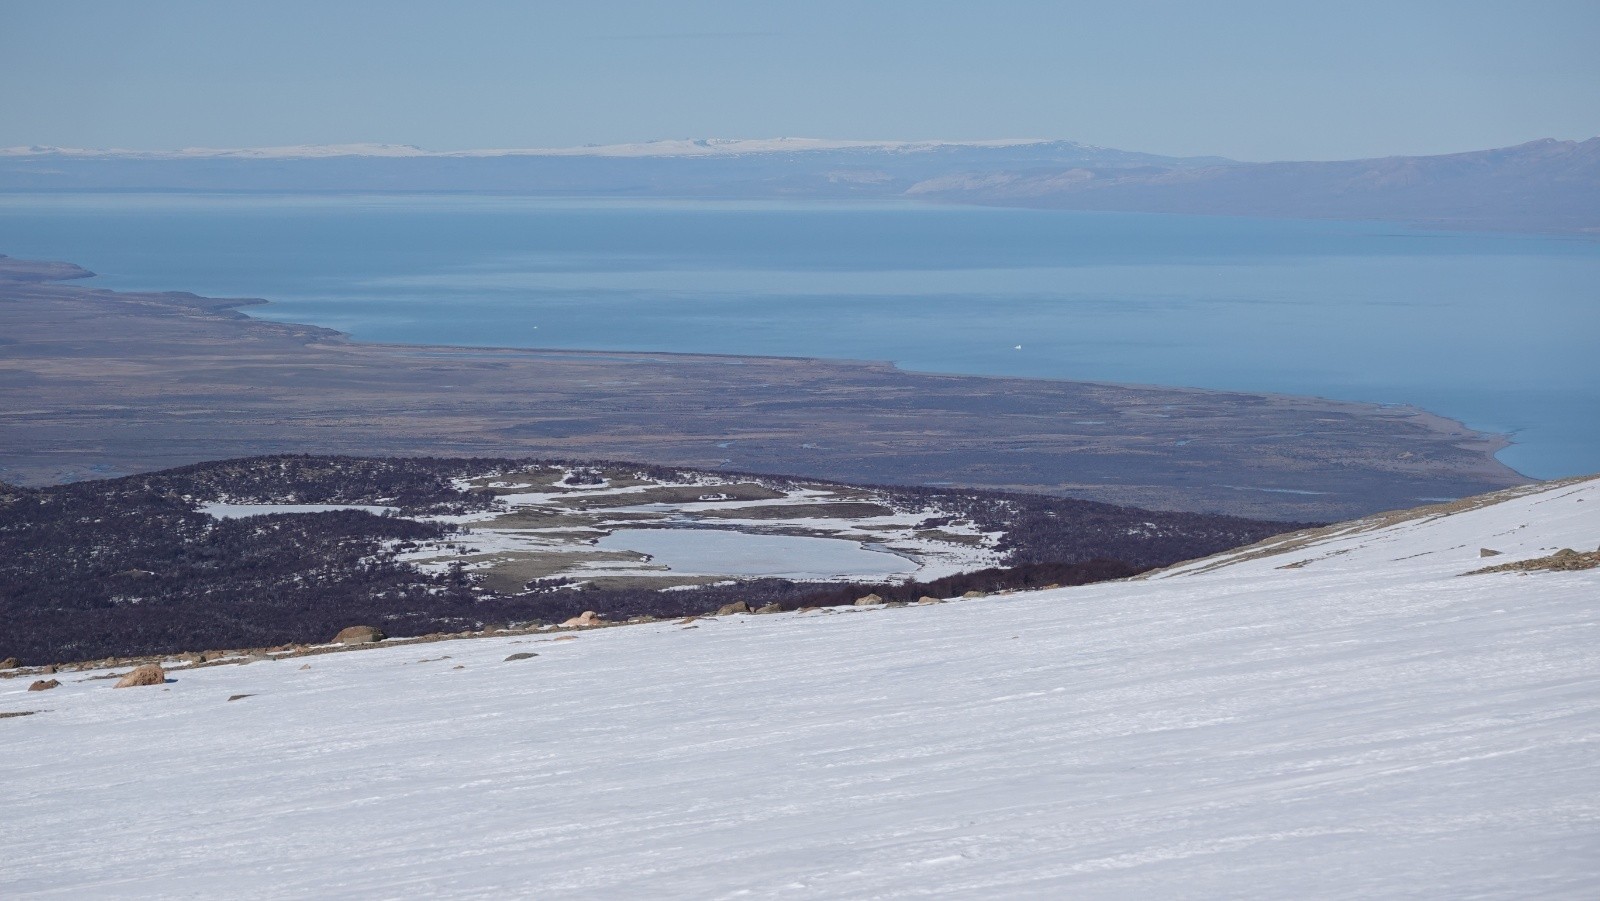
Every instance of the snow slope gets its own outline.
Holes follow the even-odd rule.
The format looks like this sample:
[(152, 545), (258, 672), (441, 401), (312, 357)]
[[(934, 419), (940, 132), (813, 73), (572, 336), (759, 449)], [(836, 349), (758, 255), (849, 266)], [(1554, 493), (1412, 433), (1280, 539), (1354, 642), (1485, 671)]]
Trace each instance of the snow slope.
[(0, 711), (41, 710), (0, 724), (0, 897), (249, 897), (834, 898), (1594, 897), (1600, 893), (1600, 570), (1461, 575), (1482, 566), (1600, 544), (1600, 480), (1541, 485), (1410, 517), (1382, 517), (1128, 582), (919, 607), (740, 617), (585, 631), (572, 640), (524, 636), (394, 647), (289, 660), (175, 672), (167, 686), (120, 690), (73, 672), (52, 692), (25, 694), (23, 678), (0, 681)]

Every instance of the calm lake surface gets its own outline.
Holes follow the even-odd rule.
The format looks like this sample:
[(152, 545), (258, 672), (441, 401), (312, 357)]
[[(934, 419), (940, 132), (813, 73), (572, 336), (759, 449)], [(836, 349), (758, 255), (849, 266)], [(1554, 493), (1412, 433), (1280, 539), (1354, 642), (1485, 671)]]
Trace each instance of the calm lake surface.
[(914, 370), (1177, 385), (1412, 404), (1515, 438), (1500, 458), (1528, 475), (1548, 477), (1600, 471), (1600, 241), (1576, 237), (1440, 233), (1392, 225), (898, 205), (778, 204), (389, 196), (309, 197), (89, 195), (2, 195), (0, 199), (0, 254), (73, 261), (99, 273), (98, 286), (268, 298), (252, 316), (333, 327), (366, 341), (880, 359)]

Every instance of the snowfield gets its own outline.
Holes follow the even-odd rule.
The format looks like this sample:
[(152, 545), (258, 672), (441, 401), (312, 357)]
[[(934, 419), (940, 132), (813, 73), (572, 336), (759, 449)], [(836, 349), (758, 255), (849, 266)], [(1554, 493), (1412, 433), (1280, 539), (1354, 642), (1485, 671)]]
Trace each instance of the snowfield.
[(1380, 517), (1166, 571), (1148, 579), (899, 609), (869, 608), (658, 623), (556, 635), (451, 641), (171, 672), (168, 685), (120, 690), (75, 671), (50, 692), (26, 693), (29, 677), (0, 680), (0, 712), (39, 711), (0, 721), (0, 897), (923, 898), (1500, 898), (1600, 896), (1600, 570), (1463, 575), (1472, 569), (1600, 545), (1600, 481), (1545, 484), (1410, 517)]

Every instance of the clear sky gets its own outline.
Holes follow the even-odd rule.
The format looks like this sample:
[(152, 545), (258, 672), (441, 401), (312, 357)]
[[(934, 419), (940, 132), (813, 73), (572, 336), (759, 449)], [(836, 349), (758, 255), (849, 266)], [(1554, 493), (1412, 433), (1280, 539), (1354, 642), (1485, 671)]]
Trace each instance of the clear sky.
[(1321, 159), (1479, 149), (1546, 137), (1582, 139), (1600, 134), (1600, 0), (1238, 2), (1234, 0), (1027, 2), (668, 0), (661, 2), (308, 2), (0, 0), (0, 143), (148, 149), (365, 142), (411, 143), (431, 149), (552, 146), (693, 137), (813, 137), (878, 139), (1064, 138), (1119, 148), (1174, 154), (1218, 154), (1241, 159)]

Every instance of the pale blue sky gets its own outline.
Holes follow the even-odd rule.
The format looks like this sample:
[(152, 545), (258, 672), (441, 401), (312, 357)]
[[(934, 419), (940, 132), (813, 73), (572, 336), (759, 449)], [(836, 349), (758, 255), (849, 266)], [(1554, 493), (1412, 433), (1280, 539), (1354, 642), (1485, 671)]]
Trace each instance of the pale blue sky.
[(139, 148), (385, 142), (444, 149), (608, 143), (666, 138), (800, 136), (873, 139), (1061, 138), (1164, 154), (1221, 154), (1241, 159), (1326, 158), (1480, 149), (1543, 137), (1588, 138), (1600, 131), (1600, 1), (1497, 2), (1021, 2), (674, 2), (452, 3), (226, 2), (96, 2), (3, 0), (0, 4), (0, 143)]

